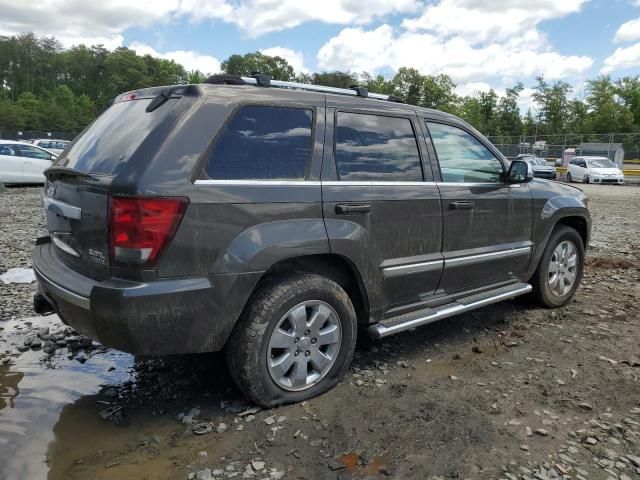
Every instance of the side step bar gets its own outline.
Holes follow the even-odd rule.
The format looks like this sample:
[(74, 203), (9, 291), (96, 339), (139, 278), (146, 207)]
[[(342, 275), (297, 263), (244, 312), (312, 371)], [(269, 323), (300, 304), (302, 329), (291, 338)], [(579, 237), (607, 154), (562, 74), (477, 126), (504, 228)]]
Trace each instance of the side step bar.
[(454, 302), (430, 309), (411, 312), (384, 320), (369, 327), (368, 332), (371, 337), (375, 339), (384, 337), (424, 325), (487, 305), (510, 299), (531, 292), (532, 286), (526, 283), (517, 283), (460, 299)]

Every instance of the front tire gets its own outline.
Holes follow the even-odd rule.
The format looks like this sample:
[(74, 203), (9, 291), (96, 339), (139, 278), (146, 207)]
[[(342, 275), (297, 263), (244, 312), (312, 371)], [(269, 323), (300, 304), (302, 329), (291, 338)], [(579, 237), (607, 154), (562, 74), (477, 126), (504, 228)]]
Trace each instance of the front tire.
[(572, 178), (570, 173), (568, 171), (566, 177), (568, 183), (572, 183)]
[(537, 269), (532, 279), (533, 295), (540, 304), (548, 308), (557, 308), (569, 302), (574, 295), (580, 283), (583, 274), (585, 251), (582, 239), (576, 230), (566, 226), (557, 226), (552, 233), (546, 246)]
[(586, 173), (583, 179), (583, 183), (587, 184), (591, 183), (589, 181), (589, 175), (587, 174)]
[(238, 388), (255, 403), (268, 407), (306, 400), (325, 392), (337, 384), (349, 368), (355, 348), (357, 325), (355, 310), (347, 293), (334, 281), (316, 274), (290, 274), (266, 282), (254, 295), (231, 335), (226, 348), (226, 353), (231, 375)]

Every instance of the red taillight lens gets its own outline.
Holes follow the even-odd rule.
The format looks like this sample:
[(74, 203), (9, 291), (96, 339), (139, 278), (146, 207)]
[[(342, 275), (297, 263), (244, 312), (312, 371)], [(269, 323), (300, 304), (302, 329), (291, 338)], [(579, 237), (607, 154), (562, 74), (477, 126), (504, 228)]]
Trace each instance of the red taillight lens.
[(109, 234), (111, 260), (120, 263), (150, 266), (156, 262), (173, 236), (182, 218), (188, 204), (188, 199), (182, 198), (113, 197), (109, 197)]

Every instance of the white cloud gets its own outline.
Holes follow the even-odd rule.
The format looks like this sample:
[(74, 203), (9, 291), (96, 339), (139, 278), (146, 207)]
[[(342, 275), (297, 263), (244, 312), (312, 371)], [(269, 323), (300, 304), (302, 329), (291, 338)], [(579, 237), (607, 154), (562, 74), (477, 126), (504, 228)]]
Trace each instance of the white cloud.
[(246, 36), (255, 37), (269, 32), (285, 30), (312, 21), (336, 24), (365, 24), (376, 18), (381, 18), (390, 14), (404, 14), (417, 11), (420, 6), (419, 0), (371, 0), (364, 2), (357, 0), (326, 0), (322, 1), (274, 0), (143, 0), (136, 1), (114, 0), (95, 2), (83, 0), (47, 0), (18, 2), (14, 0), (0, 0), (0, 11), (2, 15), (0, 33), (9, 35), (31, 30), (40, 35), (54, 35), (66, 46), (82, 43), (90, 45), (101, 43), (110, 49), (122, 45), (124, 31), (132, 27), (146, 27), (175, 20), (185, 19), (195, 22), (217, 20), (235, 24)]
[(481, 92), (487, 92), (493, 87), (489, 84), (485, 82), (468, 82), (466, 83), (457, 85), (456, 89), (456, 93), (460, 96), (474, 96)]
[(304, 57), (302, 51), (295, 51), (289, 48), (277, 46), (259, 50), (262, 54), (270, 56), (278, 56), (286, 60), (293, 68), (296, 73), (308, 73), (309, 71), (304, 65)]
[(593, 65), (593, 59), (587, 56), (564, 55), (554, 51), (545, 34), (538, 29), (538, 24), (546, 20), (559, 18), (578, 11), (587, 0), (536, 0), (439, 0), (426, 5), (417, 17), (405, 19), (399, 28), (384, 24), (374, 29), (357, 26), (345, 28), (321, 47), (317, 55), (319, 66), (328, 70), (369, 71), (373, 73), (387, 69), (396, 70), (401, 66), (413, 67), (425, 74), (447, 74), (457, 83), (462, 84), (458, 91), (467, 92), (480, 87), (485, 92), (487, 85), (498, 83), (504, 85), (537, 75), (543, 75), (549, 79), (569, 78), (586, 72)]
[(157, 51), (150, 46), (138, 42), (134, 42), (128, 46), (140, 55), (149, 55), (160, 58), (172, 60), (181, 65), (188, 71), (195, 70), (199, 70), (206, 74), (211, 74), (220, 72), (220, 61), (214, 57), (200, 54), (196, 52), (192, 51), (179, 50), (162, 53)]
[(364, 2), (357, 0), (332, 0), (314, 1), (286, 0), (245, 0), (239, 2), (227, 20), (234, 23), (250, 37), (255, 37), (269, 32), (282, 30), (294, 27), (310, 21), (317, 21), (336, 24), (366, 24), (375, 18), (379, 18), (394, 13), (406, 13), (416, 11), (419, 5), (417, 0), (371, 0)]
[(484, 81), (496, 77), (520, 79), (541, 74), (550, 79), (566, 78), (584, 72), (591, 67), (593, 59), (583, 56), (565, 56), (551, 50), (535, 33), (527, 34), (499, 43), (489, 43), (479, 46), (459, 36), (445, 39), (429, 33), (402, 32), (396, 33), (390, 25), (382, 25), (376, 29), (367, 31), (361, 28), (346, 28), (322, 46), (317, 54), (320, 67), (331, 70), (366, 71), (375, 72), (385, 68), (396, 70), (402, 66), (413, 67), (426, 74), (447, 74), (456, 82)]
[(98, 2), (89, 2), (82, 0), (53, 0), (33, 2), (17, 2), (13, 0), (0, 0), (0, 10), (2, 17), (0, 24), (0, 34), (11, 35), (31, 30), (40, 35), (56, 36), (64, 46), (84, 43), (88, 45), (101, 44), (110, 49), (122, 45), (123, 40), (122, 31), (135, 26), (147, 27), (167, 19), (167, 13), (178, 7), (178, 0), (142, 0), (134, 2), (122, 0), (113, 0)]
[(612, 55), (605, 59), (604, 66), (601, 70), (601, 73), (610, 73), (617, 69), (625, 69), (635, 67), (640, 67), (640, 43), (637, 43), (630, 46), (622, 48), (617, 48)]
[(537, 0), (533, 2), (529, 0), (441, 0), (440, 2), (426, 6), (420, 18), (403, 20), (403, 26), (411, 31), (420, 31), (427, 30), (442, 36), (459, 35), (471, 42), (499, 41), (519, 35), (532, 29), (541, 21), (561, 17), (579, 10), (587, 0)]
[[(622, 24), (616, 32), (614, 38), (614, 42), (618, 43), (630, 41), (640, 39), (640, 18), (628, 21)], [(640, 0), (638, 0), (638, 4), (640, 5)]]

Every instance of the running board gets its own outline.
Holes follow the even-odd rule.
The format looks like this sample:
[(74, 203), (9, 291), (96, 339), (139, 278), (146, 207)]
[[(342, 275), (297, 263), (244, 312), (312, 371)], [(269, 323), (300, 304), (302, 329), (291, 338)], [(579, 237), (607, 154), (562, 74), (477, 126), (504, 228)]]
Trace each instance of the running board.
[(434, 308), (411, 312), (384, 320), (369, 327), (368, 332), (371, 337), (375, 339), (384, 337), (421, 326), (484, 306), (519, 296), (531, 292), (532, 286), (526, 283), (517, 283), (459, 299), (457, 301)]

